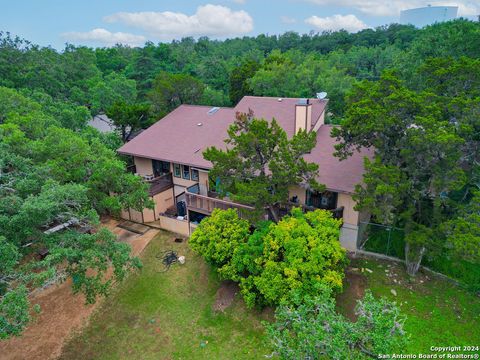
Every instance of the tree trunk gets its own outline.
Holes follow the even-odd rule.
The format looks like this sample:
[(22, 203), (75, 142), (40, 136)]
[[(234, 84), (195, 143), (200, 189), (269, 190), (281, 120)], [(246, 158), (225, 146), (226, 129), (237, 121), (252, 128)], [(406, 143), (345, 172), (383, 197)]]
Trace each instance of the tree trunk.
[(412, 247), (407, 241), (405, 247), (405, 255), (406, 269), (407, 273), (411, 276), (415, 276), (418, 271), (426, 249), (423, 245), (419, 248)]
[(279, 221), (279, 216), (276, 209), (275, 210), (275, 206), (269, 206), (268, 208), (270, 212), (275, 223), (278, 223)]

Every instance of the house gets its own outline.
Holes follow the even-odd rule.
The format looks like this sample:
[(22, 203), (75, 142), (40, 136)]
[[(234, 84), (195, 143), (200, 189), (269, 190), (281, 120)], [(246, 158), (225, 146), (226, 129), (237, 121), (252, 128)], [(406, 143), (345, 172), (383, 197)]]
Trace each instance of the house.
[(367, 219), (368, 215), (354, 210), (355, 203), (352, 197), (355, 185), (362, 181), (363, 167), (363, 157), (370, 154), (366, 150), (342, 161), (333, 156), (335, 141), (330, 135), (332, 126), (324, 123), (326, 107), (328, 100), (245, 96), (234, 108), (182, 105), (120, 148), (118, 153), (133, 156), (136, 172), (150, 183), (150, 194), (155, 204), (154, 210), (145, 209), (142, 213), (131, 209), (124, 210), (121, 217), (138, 222), (155, 224), (163, 228), (187, 235), (191, 232), (202, 218), (209, 215), (215, 208), (237, 208), (240, 216), (244, 216), (253, 208), (216, 197), (207, 174), (213, 165), (203, 158), (202, 152), (209, 146), (225, 148), (224, 140), (227, 136), (227, 129), (234, 120), (236, 112), (247, 112), (252, 109), (256, 118), (275, 119), (290, 137), (302, 129), (317, 132), (317, 145), (306, 157), (306, 161), (318, 163), (319, 170), (318, 182), (326, 185), (326, 191), (322, 193), (314, 192), (296, 185), (290, 189), (290, 197), (291, 201), (309, 208), (319, 208), (335, 210), (337, 215), (343, 218), (341, 237), (342, 245), (350, 250), (355, 250), (360, 221)]

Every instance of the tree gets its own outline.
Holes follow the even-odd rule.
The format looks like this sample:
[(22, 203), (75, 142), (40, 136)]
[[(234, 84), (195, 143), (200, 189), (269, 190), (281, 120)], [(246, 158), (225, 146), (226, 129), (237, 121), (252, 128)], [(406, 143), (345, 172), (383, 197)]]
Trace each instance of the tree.
[(123, 142), (126, 142), (135, 131), (147, 128), (152, 124), (152, 118), (150, 114), (150, 104), (144, 103), (129, 104), (123, 101), (115, 102), (112, 106), (107, 109), (106, 114), (113, 122), (116, 128), (119, 129)]
[(302, 156), (312, 150), (316, 142), (316, 132), (301, 131), (290, 139), (274, 119), (270, 123), (266, 120), (254, 118), (254, 114), (250, 112), (249, 114), (240, 113), (236, 115), (236, 120), (228, 129), (228, 138), (225, 142), (229, 148), (225, 150), (210, 147), (203, 153), (205, 159), (212, 162), (213, 167), (210, 173), (212, 178), (219, 180), (220, 185), (218, 190), (222, 196), (229, 195), (233, 200), (241, 203), (254, 205), (259, 213), (263, 213), (267, 207), (274, 219), (278, 220), (278, 206), (288, 201), (288, 191), (290, 186), (299, 184), (316, 189), (322, 188), (315, 179), (318, 172), (318, 165), (306, 162)]
[[(71, 277), (73, 281), (73, 291), (85, 293), (87, 302), (94, 302), (98, 296), (105, 296), (114, 282), (122, 280), (127, 272), (140, 266), (139, 260), (131, 256), (129, 244), (117, 242), (115, 235), (104, 229), (88, 234), (99, 225), (99, 214), (106, 213), (118, 214), (122, 208), (132, 207), (139, 210), (153, 206), (148, 194), (148, 186), (137, 176), (126, 172), (125, 164), (117, 158), (115, 153), (101, 142), (102, 137), (90, 132), (76, 132), (70, 129), (62, 128), (56, 118), (43, 112), (42, 105), (13, 91), (0, 88), (0, 92), (4, 95), (0, 104), (4, 118), (0, 128), (0, 339), (20, 334), (30, 319), (29, 293), (35, 289)], [(35, 255), (40, 251), (47, 254), (43, 260)], [(113, 267), (113, 276), (107, 277), (107, 269)], [(52, 230), (61, 225), (63, 230)]]
[(254, 232), (250, 234), (250, 227), (247, 221), (239, 219), (235, 209), (230, 209), (225, 211), (216, 209), (209, 218), (203, 220), (192, 235), (190, 242), (192, 249), (201, 255), (210, 264), (214, 266), (222, 278), (238, 282), (247, 306), (275, 306), (288, 299), (294, 289), (301, 294), (315, 294), (319, 286), (324, 285), (336, 291), (341, 289), (344, 268), (347, 262), (344, 250), (341, 246), (339, 240), (341, 221), (333, 218), (331, 212), (320, 210), (304, 214), (300, 209), (294, 209), (290, 216), (285, 217), (277, 224), (270, 222), (259, 223)]
[(260, 68), (260, 64), (256, 61), (252, 59), (248, 59), (239, 66), (233, 69), (230, 75), (229, 80), (229, 95), (231, 103), (234, 104), (238, 103), (239, 100), (246, 95), (252, 95), (253, 93), (249, 85), (248, 80), (252, 78), (258, 69)]
[(289, 299), (292, 289), (303, 295), (310, 294), (315, 294), (319, 286), (324, 285), (336, 292), (342, 289), (343, 270), (347, 263), (345, 251), (341, 246), (339, 241), (341, 221), (333, 218), (330, 212), (322, 210), (304, 213), (298, 208), (292, 210), (290, 215), (283, 218), (278, 224), (268, 223), (259, 226), (246, 242), (242, 244), (235, 250), (230, 264), (219, 269), (219, 273), (225, 277), (240, 283), (241, 292), (248, 306), (274, 306)]
[(124, 75), (120, 75), (112, 72), (104, 77), (103, 81), (99, 81), (92, 85), (90, 90), (91, 108), (92, 115), (96, 115), (104, 112), (116, 103), (120, 102), (129, 103), (129, 104), (134, 103), (137, 97), (136, 83), (135, 80), (127, 79)]
[(183, 74), (172, 74), (162, 71), (155, 78), (151, 92), (149, 94), (149, 98), (152, 103), (154, 111), (157, 114), (168, 113), (177, 107), (182, 104), (197, 104), (202, 97), (204, 90), (204, 86), (202, 82), (189, 75)]
[(374, 298), (370, 291), (367, 291), (363, 299), (357, 302), (355, 313), (358, 317), (356, 322), (352, 322), (336, 312), (335, 301), (331, 296), (331, 290), (327, 287), (321, 287), (315, 296), (297, 297), (297, 302), (282, 305), (276, 310), (274, 323), (267, 326), (267, 335), (274, 348), (274, 352), (283, 359), (364, 359), (375, 358), (381, 354), (387, 354), (397, 351), (401, 351), (408, 339), (403, 328), (405, 319), (401, 314), (397, 305), (382, 298), (378, 300)]
[(424, 254), (428, 250), (439, 246), (435, 232), (444, 219), (449, 193), (462, 187), (465, 180), (464, 172), (460, 166), (462, 139), (455, 131), (454, 127), (449, 121), (444, 119), (438, 105), (430, 101), (432, 94), (424, 92), (417, 93), (406, 88), (396, 76), (386, 72), (378, 82), (364, 82), (357, 86), (349, 99), (350, 104), (342, 127), (334, 129), (331, 134), (341, 141), (336, 147), (336, 155), (345, 158), (361, 147), (373, 148), (375, 154), (373, 160), (365, 159), (364, 185), (357, 185), (355, 198), (358, 209), (364, 209), (375, 215), (376, 219), (385, 224), (399, 224), (405, 228), (405, 251), (408, 274), (413, 275), (417, 272)]

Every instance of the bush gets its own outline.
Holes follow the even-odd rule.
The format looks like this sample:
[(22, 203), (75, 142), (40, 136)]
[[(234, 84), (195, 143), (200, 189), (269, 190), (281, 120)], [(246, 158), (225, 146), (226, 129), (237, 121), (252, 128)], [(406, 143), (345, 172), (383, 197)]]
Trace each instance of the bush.
[(199, 254), (210, 264), (214, 266), (221, 272), (222, 267), (229, 264), (235, 251), (239, 246), (247, 241), (249, 234), (249, 225), (247, 221), (239, 219), (235, 209), (223, 210), (215, 209), (210, 216), (203, 219), (190, 238), (189, 243), (192, 249)]
[(285, 304), (277, 308), (274, 323), (267, 326), (267, 335), (277, 355), (284, 359), (323, 359), (327, 358), (338, 359), (365, 359), (373, 357), (377, 358), (377, 354), (388, 354), (402, 349), (408, 338), (405, 334), (403, 328), (405, 317), (401, 315), (397, 305), (383, 298), (377, 301), (368, 290), (363, 299), (358, 301), (356, 308), (357, 322), (352, 322), (336, 312), (335, 302), (328, 287), (322, 286), (315, 297), (307, 296), (303, 297), (297, 293), (292, 296), (293, 302), (289, 304)]
[(341, 290), (344, 268), (347, 263), (345, 251), (341, 246), (339, 240), (341, 221), (334, 219), (329, 211), (319, 210), (305, 214), (299, 209), (293, 209), (290, 216), (285, 217), (277, 224), (266, 222), (259, 224), (253, 234), (248, 235), (248, 225), (237, 217), (233, 210), (214, 212), (211, 218), (204, 219), (193, 235), (190, 242), (193, 249), (204, 256), (207, 262), (217, 267), (222, 278), (229, 279), (240, 283), (241, 292), (248, 306), (277, 305), (288, 298), (292, 290), (296, 290), (303, 294), (314, 294), (318, 286), (323, 284), (334, 291)]

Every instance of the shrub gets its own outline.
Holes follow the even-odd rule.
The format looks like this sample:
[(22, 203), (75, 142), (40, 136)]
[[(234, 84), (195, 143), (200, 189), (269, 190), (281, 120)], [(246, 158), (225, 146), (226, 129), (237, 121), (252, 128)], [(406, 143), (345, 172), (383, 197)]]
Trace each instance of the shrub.
[(377, 354), (387, 354), (401, 349), (409, 338), (404, 334), (403, 325), (406, 318), (401, 315), (397, 305), (383, 298), (377, 301), (368, 290), (363, 299), (358, 301), (356, 308), (357, 322), (352, 322), (336, 312), (335, 301), (331, 295), (331, 290), (325, 286), (321, 286), (316, 296), (302, 296), (297, 293), (292, 296), (293, 302), (279, 306), (275, 314), (276, 322), (267, 326), (267, 335), (277, 355), (284, 359), (323, 359), (327, 358), (338, 359), (364, 359), (373, 357), (377, 358)]
[(192, 235), (189, 241), (191, 248), (205, 259), (209, 263), (221, 271), (222, 267), (229, 264), (235, 251), (239, 246), (247, 241), (249, 234), (249, 225), (247, 221), (239, 219), (235, 209), (223, 210), (215, 209), (210, 216), (202, 220)]
[(330, 212), (322, 210), (304, 213), (299, 209), (294, 209), (289, 216), (284, 217), (279, 223), (265, 222), (259, 224), (253, 234), (248, 235), (248, 224), (239, 219), (233, 210), (224, 211), (216, 210), (210, 218), (205, 218), (192, 236), (190, 241), (192, 248), (203, 256), (211, 264), (216, 266), (222, 278), (229, 279), (240, 283), (241, 292), (248, 306), (277, 305), (288, 298), (293, 289), (305, 294), (314, 294), (318, 285), (323, 284), (335, 291), (342, 289), (343, 270), (347, 263), (345, 251), (340, 245), (339, 238), (341, 221), (333, 218)]

